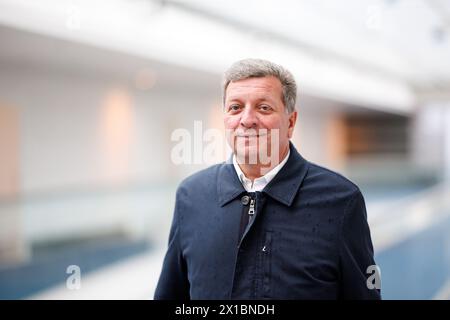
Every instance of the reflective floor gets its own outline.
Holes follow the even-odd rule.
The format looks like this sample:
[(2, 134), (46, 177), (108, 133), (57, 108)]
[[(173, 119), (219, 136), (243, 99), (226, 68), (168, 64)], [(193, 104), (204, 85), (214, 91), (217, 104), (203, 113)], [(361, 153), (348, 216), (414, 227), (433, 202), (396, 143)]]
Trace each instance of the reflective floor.
[[(118, 234), (74, 241), (42, 244), (32, 247), (32, 260), (20, 266), (0, 268), (0, 299), (91, 299), (117, 298), (134, 299), (150, 299), (159, 274), (166, 242), (166, 238), (157, 244), (146, 240), (139, 240)], [(371, 226), (375, 250), (375, 259), (381, 270), (383, 299), (450, 299), (450, 211), (442, 212), (429, 212), (436, 207), (427, 206), (424, 212), (433, 217), (417, 221), (424, 227), (412, 230), (408, 224), (400, 221), (409, 221), (420, 217), (421, 212), (411, 212), (409, 207), (391, 214), (388, 208), (390, 202), (396, 202), (397, 208), (399, 199), (415, 199), (436, 202), (426, 187), (417, 186), (387, 191), (362, 188), (367, 202), (369, 222)], [(83, 289), (75, 293), (67, 289), (65, 283), (68, 276), (66, 269), (71, 264), (78, 265), (83, 273)], [(385, 240), (387, 235), (383, 233), (385, 226), (390, 227), (389, 232), (394, 234), (393, 240), (385, 241), (381, 244), (380, 240)], [(170, 188), (165, 191), (167, 201), (171, 200), (173, 190)], [(148, 199), (148, 195), (139, 191), (142, 198)], [(435, 208), (446, 208), (442, 204)], [(404, 237), (394, 237), (398, 234)]]
[[(434, 299), (440, 291), (450, 279), (450, 217), (443, 222), (433, 226), (409, 239), (406, 240), (384, 251), (377, 253), (375, 257), (377, 264), (381, 267), (382, 281), (382, 287), (383, 299)], [(446, 299), (450, 299), (449, 295)]]

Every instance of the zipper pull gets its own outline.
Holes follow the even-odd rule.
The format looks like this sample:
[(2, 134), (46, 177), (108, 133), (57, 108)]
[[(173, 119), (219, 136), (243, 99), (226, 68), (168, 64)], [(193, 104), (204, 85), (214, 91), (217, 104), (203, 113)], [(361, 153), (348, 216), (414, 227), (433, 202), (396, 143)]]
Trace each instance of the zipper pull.
[(255, 212), (255, 199), (251, 199), (250, 202), (250, 207), (248, 213), (251, 216), (253, 216)]

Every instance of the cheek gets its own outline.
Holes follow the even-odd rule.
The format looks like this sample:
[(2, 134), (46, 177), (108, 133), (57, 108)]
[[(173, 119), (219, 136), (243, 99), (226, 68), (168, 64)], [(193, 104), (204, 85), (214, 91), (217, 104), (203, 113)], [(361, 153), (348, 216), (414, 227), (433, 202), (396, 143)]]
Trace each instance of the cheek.
[(227, 129), (233, 129), (237, 127), (238, 127), (239, 123), (239, 118), (237, 117), (229, 116), (225, 116), (224, 119), (224, 127)]
[(269, 129), (278, 129), (280, 130), (280, 134), (283, 129), (284, 124), (282, 120), (283, 119), (281, 119), (277, 117), (268, 117), (261, 120), (262, 126), (263, 127)]
[(281, 118), (276, 118), (271, 119), (266, 119), (265, 124), (264, 122), (264, 127), (268, 129), (278, 129), (278, 132), (280, 139), (286, 138), (287, 137), (289, 133), (288, 132), (289, 121), (287, 119)]

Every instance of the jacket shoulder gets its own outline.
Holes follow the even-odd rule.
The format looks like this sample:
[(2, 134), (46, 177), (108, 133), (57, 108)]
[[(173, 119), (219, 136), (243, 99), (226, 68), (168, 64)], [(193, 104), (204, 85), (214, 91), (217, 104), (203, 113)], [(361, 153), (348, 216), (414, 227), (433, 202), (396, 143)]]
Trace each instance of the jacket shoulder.
[(205, 188), (209, 188), (216, 185), (215, 183), (216, 181), (218, 172), (221, 166), (222, 166), (226, 163), (219, 163), (221, 164), (216, 164), (202, 170), (196, 172), (183, 179), (178, 186), (178, 191), (183, 189), (188, 190), (199, 190), (197, 189), (205, 190)]
[(353, 194), (354, 193), (360, 192), (359, 187), (353, 182), (341, 174), (329, 169), (308, 161), (309, 167), (307, 177), (308, 180), (318, 183), (324, 187), (332, 188), (337, 190), (335, 191), (345, 191)]

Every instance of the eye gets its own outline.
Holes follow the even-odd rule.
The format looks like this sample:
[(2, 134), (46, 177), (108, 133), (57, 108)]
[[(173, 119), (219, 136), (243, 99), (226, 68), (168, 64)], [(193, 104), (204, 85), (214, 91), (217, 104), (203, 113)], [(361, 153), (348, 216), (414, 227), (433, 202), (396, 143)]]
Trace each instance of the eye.
[(267, 112), (272, 110), (272, 108), (268, 105), (260, 105), (259, 108), (261, 111)]
[(228, 111), (233, 112), (237, 111), (241, 108), (240, 105), (236, 104), (232, 104), (234, 105), (230, 105), (228, 108)]

